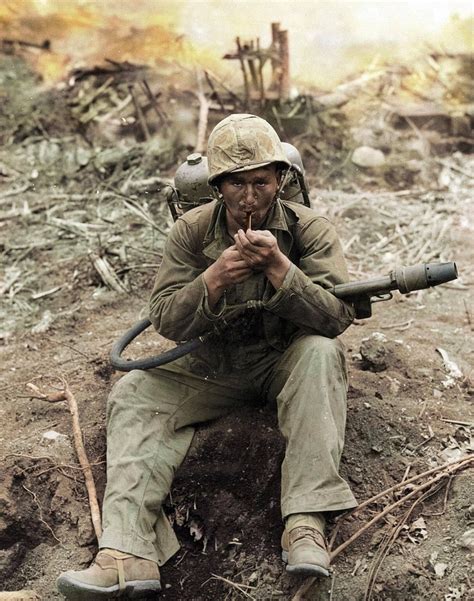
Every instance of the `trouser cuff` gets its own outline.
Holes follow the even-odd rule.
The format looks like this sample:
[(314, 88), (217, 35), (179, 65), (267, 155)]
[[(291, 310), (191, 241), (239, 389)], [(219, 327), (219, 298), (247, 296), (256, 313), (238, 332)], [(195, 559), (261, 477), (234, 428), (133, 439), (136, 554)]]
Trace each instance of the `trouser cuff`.
[(282, 502), (281, 510), (283, 519), (286, 519), (289, 515), (302, 513), (325, 512), (340, 512), (355, 508), (358, 504), (354, 496), (348, 488), (347, 490), (334, 493), (324, 493), (310, 494), (297, 498), (292, 499)]
[(99, 542), (99, 549), (108, 548), (114, 549), (156, 562), (161, 566), (179, 550), (180, 546), (176, 537), (172, 538), (168, 537), (166, 544), (158, 548), (154, 543), (140, 537), (135, 533), (130, 533), (114, 530), (109, 528), (104, 530)]

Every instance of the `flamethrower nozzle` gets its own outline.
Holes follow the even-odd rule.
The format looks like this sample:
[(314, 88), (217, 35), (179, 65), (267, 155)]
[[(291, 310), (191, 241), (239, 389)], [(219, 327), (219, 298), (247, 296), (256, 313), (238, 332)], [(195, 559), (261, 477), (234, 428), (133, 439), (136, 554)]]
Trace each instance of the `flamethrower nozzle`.
[(455, 262), (446, 262), (444, 263), (433, 263), (421, 264), (413, 266), (405, 267), (395, 270), (394, 277), (398, 290), (404, 294), (409, 292), (434, 286), (451, 281), (457, 278), (457, 268)]

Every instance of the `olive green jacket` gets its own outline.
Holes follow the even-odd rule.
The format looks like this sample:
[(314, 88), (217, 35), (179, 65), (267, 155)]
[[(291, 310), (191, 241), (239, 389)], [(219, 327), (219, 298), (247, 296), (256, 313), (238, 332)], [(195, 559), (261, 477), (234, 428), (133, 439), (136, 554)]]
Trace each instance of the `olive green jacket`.
[(271, 231), (276, 238), (280, 249), (292, 261), (292, 265), (281, 287), (276, 291), (262, 272), (256, 272), (245, 281), (227, 290), (212, 312), (207, 301), (208, 293), (202, 274), (234, 241), (226, 231), (225, 208), (220, 202), (214, 201), (187, 212), (176, 221), (166, 242), (163, 258), (150, 300), (150, 319), (160, 334), (169, 339), (179, 341), (192, 339), (213, 330), (217, 335), (213, 345), (219, 344), (223, 347), (254, 345), (260, 341), (278, 350), (284, 350), (295, 337), (305, 334), (317, 334), (332, 338), (343, 332), (353, 321), (353, 311), (350, 305), (338, 299), (325, 289), (348, 280), (348, 274), (340, 243), (331, 223), (307, 207), (294, 202), (277, 200), (262, 227)]

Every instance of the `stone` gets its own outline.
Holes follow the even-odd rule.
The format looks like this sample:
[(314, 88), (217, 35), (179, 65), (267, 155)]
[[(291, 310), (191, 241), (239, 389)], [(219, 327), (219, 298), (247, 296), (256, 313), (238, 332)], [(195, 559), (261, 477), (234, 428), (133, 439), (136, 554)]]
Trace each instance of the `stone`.
[(461, 535), (459, 543), (461, 547), (467, 549), (472, 552), (474, 551), (474, 528), (470, 528)]
[(354, 150), (353, 154), (351, 159), (354, 164), (360, 167), (367, 168), (373, 168), (382, 166), (385, 162), (385, 155), (381, 150), (375, 149), (369, 146), (360, 146)]

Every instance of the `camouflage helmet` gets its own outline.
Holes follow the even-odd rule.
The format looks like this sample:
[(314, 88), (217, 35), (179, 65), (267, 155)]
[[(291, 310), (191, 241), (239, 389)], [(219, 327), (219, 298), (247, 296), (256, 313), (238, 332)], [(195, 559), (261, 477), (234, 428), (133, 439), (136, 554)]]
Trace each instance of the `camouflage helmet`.
[(274, 163), (280, 163), (287, 168), (291, 166), (276, 132), (268, 122), (258, 116), (247, 114), (232, 114), (216, 125), (209, 137), (207, 153), (209, 170), (209, 184), (214, 184), (217, 178), (226, 174), (254, 169)]

